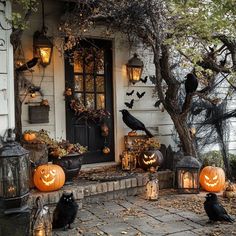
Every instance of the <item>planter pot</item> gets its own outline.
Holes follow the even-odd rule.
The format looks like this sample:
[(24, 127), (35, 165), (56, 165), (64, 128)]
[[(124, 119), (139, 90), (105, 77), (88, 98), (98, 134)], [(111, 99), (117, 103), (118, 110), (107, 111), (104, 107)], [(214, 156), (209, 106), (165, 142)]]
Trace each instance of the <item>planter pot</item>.
[(83, 159), (83, 155), (76, 153), (74, 154), (69, 154), (65, 156), (62, 156), (61, 159), (57, 158), (53, 158), (52, 160), (53, 164), (56, 164), (62, 167), (65, 173), (66, 179), (66, 181), (71, 181), (79, 175), (79, 171), (80, 171)]

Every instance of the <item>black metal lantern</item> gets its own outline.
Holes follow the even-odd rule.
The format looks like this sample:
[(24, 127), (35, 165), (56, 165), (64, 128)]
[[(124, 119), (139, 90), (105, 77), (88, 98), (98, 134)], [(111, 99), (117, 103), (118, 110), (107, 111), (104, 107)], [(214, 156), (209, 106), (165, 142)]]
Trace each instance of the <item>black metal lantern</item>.
[(178, 192), (181, 193), (199, 193), (199, 173), (201, 165), (197, 159), (191, 156), (184, 156), (176, 165), (176, 172), (177, 178)]
[(133, 54), (135, 55), (130, 59), (126, 65), (127, 71), (127, 75), (129, 79), (130, 82), (135, 83), (140, 81), (143, 69), (143, 62), (139, 59), (137, 54)]
[(40, 61), (41, 65), (45, 67), (50, 64), (52, 55), (53, 47), (53, 43), (52, 43), (50, 38), (46, 35), (46, 29), (44, 21), (44, 4), (43, 0), (42, 1), (42, 14), (43, 24), (42, 29), (41, 31), (37, 31), (35, 32), (33, 37), (33, 41), (34, 57), (40, 58)]
[(3, 145), (3, 146), (0, 150), (0, 209), (6, 214), (25, 211), (28, 207), (27, 206), (27, 201), (29, 193), (29, 152), (26, 150), (16, 142), (14, 140), (13, 134), (12, 130), (8, 130), (8, 134), (7, 141)]

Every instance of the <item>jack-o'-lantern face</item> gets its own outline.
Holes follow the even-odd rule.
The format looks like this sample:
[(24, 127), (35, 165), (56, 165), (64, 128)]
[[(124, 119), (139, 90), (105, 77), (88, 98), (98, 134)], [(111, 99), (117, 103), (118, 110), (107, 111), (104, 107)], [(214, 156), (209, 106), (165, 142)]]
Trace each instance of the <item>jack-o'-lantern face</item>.
[(34, 174), (34, 183), (37, 188), (41, 191), (51, 191), (59, 189), (64, 185), (65, 181), (65, 174), (63, 170), (60, 166), (53, 164), (47, 164), (39, 166), (38, 166)]
[(163, 157), (161, 152), (158, 150), (154, 150), (156, 151), (145, 151), (141, 153), (138, 159), (138, 162), (141, 168), (143, 168), (145, 170), (149, 169), (151, 167), (156, 167), (161, 165), (163, 161)]
[(47, 186), (52, 185), (55, 181), (56, 174), (56, 170), (54, 169), (48, 170), (42, 169), (41, 172), (41, 176), (40, 178), (43, 183)]
[(223, 169), (218, 167), (207, 166), (203, 168), (200, 174), (199, 181), (203, 189), (210, 192), (217, 192), (222, 191), (225, 185), (225, 174)]

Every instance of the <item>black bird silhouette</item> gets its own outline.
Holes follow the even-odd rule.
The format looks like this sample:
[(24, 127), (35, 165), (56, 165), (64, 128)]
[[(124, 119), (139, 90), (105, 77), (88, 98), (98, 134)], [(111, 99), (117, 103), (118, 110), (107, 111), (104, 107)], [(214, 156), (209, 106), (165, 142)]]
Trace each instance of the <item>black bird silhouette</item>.
[(34, 58), (30, 60), (21, 66), (17, 68), (16, 67), (16, 71), (23, 71), (28, 70), (36, 65), (38, 61), (38, 59), (39, 58), (35, 57)]
[(145, 132), (147, 136), (151, 138), (152, 136), (153, 138), (153, 136), (150, 131), (148, 131), (143, 123), (133, 116), (125, 109), (119, 111), (122, 112), (122, 118), (124, 123), (131, 129), (133, 130), (131, 131), (141, 130)]
[(204, 208), (208, 216), (210, 221), (221, 221), (234, 222), (234, 218), (233, 220), (227, 213), (223, 206), (218, 202), (217, 195), (214, 193), (208, 193), (206, 196), (206, 200), (204, 203)]
[(136, 95), (137, 95), (139, 99), (143, 97), (145, 95), (145, 91), (141, 93), (137, 92)]
[(185, 88), (186, 94), (192, 93), (195, 92), (198, 86), (198, 81), (194, 74), (191, 73), (187, 74), (186, 78), (187, 77), (186, 81), (185, 79)]
[(134, 103), (134, 99), (133, 99), (129, 102), (131, 103), (126, 102), (124, 103), (128, 108), (132, 109)]
[(127, 97), (128, 96), (132, 96), (134, 92), (134, 90), (130, 91), (132, 92), (126, 92)]

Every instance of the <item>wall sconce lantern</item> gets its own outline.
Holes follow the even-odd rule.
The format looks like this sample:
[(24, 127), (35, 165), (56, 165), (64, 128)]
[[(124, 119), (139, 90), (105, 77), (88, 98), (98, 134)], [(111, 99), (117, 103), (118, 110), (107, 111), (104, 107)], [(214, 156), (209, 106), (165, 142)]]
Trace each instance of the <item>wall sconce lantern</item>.
[(127, 74), (128, 78), (131, 83), (135, 84), (135, 83), (140, 81), (143, 69), (144, 66), (142, 61), (139, 59), (137, 54), (133, 54), (135, 55), (130, 59), (126, 65), (127, 70)]
[(53, 43), (52, 43), (50, 38), (46, 35), (46, 29), (44, 21), (44, 2), (45, 1), (41, 0), (42, 6), (42, 16), (43, 22), (42, 29), (41, 31), (37, 31), (34, 33), (33, 40), (33, 44), (34, 56), (38, 58), (40, 58), (40, 62), (43, 67), (45, 67), (50, 64), (53, 48)]
[(199, 193), (199, 173), (201, 165), (197, 159), (191, 156), (184, 156), (176, 165), (177, 182), (178, 188), (178, 192), (181, 193)]
[(27, 205), (27, 201), (29, 193), (29, 152), (22, 147), (18, 143), (14, 141), (14, 136), (13, 132), (10, 128), (8, 131), (8, 135), (4, 143), (2, 148), (0, 148), (0, 205), (0, 209), (3, 210), (4, 214), (9, 214), (17, 212), (21, 212), (25, 211), (28, 207)]
[(135, 154), (133, 152), (129, 151), (123, 151), (122, 155), (121, 156), (122, 170), (125, 170), (130, 171), (135, 169), (136, 167), (137, 160)]

